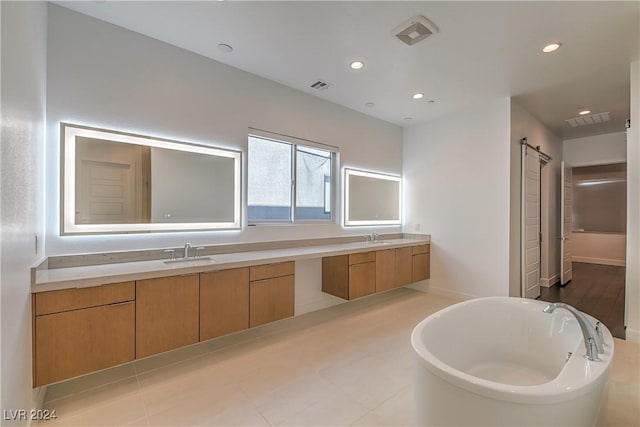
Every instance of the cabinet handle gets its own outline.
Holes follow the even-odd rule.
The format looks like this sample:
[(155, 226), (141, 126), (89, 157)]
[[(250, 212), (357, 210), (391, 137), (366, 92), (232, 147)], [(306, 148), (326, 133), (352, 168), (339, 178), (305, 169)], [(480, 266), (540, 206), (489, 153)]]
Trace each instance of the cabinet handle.
[(134, 300), (124, 301), (116, 303), (104, 305), (104, 306), (89, 307), (89, 308), (106, 307), (115, 307), (133, 303), (135, 303), (135, 298)]

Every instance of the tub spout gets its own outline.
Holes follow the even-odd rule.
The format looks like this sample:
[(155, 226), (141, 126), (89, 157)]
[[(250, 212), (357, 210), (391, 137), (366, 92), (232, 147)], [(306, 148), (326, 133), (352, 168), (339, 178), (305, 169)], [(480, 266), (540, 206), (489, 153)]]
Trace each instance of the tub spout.
[(604, 353), (604, 347), (601, 339), (594, 327), (583, 313), (570, 305), (562, 303), (553, 303), (546, 306), (543, 310), (544, 313), (553, 313), (558, 308), (562, 308), (573, 314), (577, 320), (583, 334), (583, 339), (585, 346), (587, 359), (593, 361), (601, 361), (598, 355)]

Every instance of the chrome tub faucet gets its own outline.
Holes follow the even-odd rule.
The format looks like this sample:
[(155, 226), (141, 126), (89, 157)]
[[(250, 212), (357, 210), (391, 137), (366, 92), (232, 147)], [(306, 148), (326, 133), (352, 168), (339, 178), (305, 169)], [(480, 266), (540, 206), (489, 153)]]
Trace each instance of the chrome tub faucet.
[(598, 331), (594, 327), (585, 315), (585, 314), (570, 305), (562, 303), (551, 303), (544, 308), (542, 312), (549, 314), (553, 313), (558, 308), (562, 308), (572, 313), (577, 320), (578, 323), (582, 332), (586, 351), (586, 358), (591, 361), (601, 361), (599, 354), (604, 354), (604, 347), (603, 338), (601, 335), (599, 321), (598, 324)]

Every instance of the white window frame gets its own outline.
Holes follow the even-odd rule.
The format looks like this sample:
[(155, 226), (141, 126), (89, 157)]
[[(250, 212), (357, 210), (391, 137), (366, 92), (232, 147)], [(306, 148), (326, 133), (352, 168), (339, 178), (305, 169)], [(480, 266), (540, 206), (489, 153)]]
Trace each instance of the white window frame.
[[(338, 222), (337, 207), (337, 203), (338, 199), (337, 194), (339, 174), (340, 169), (339, 164), (339, 147), (308, 140), (301, 138), (276, 133), (254, 128), (249, 128), (248, 137), (253, 137), (272, 141), (278, 143), (290, 144), (291, 148), (291, 204), (290, 221), (274, 220), (276, 221), (262, 220), (253, 220), (249, 218), (249, 203), (248, 198), (249, 190), (248, 186), (249, 162), (250, 160), (247, 149), (247, 209), (247, 223), (251, 226), (276, 225), (317, 224), (334, 224)], [(305, 147), (319, 149), (331, 152), (331, 195), (330, 199), (331, 217), (328, 219), (296, 219), (297, 189), (296, 185), (297, 173), (297, 147)]]

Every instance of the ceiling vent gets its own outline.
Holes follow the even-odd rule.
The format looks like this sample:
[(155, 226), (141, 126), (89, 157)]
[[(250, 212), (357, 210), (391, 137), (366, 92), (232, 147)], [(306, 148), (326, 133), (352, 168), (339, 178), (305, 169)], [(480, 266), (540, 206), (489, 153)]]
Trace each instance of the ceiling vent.
[(581, 126), (597, 124), (607, 122), (611, 120), (609, 112), (600, 113), (582, 116), (577, 117), (565, 120), (571, 127), (577, 127)]
[(324, 90), (329, 89), (332, 85), (329, 83), (325, 81), (318, 79), (318, 80), (310, 85), (311, 88), (318, 90)]
[(438, 32), (437, 26), (430, 21), (425, 16), (419, 15), (410, 19), (394, 29), (395, 37), (407, 45), (411, 46)]

